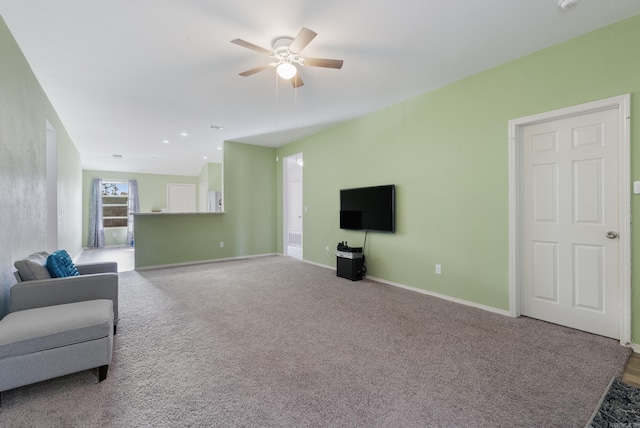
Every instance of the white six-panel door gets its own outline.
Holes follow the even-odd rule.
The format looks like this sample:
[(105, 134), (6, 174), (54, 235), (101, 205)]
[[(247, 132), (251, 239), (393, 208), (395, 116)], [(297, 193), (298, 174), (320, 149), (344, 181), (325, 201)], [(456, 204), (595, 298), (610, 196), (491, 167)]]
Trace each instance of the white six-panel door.
[(620, 319), (619, 224), (620, 194), (619, 172), (619, 113), (616, 108), (529, 125), (521, 128), (522, 153), (522, 273), (521, 314), (614, 338), (620, 338)]

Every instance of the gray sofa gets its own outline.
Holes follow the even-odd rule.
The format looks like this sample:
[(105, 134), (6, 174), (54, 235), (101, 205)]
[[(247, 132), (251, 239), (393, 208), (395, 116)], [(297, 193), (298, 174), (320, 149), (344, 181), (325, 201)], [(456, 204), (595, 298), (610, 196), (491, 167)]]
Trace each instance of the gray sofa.
[(20, 311), (33, 308), (71, 303), (99, 299), (108, 299), (113, 301), (114, 325), (114, 335), (115, 333), (119, 317), (118, 312), (118, 278), (116, 262), (107, 262), (75, 265), (80, 275), (52, 279), (45, 265), (48, 252), (32, 253), (32, 255), (15, 263), (16, 270), (15, 275), (18, 282), (10, 290), (10, 312)]
[(27, 309), (10, 313), (0, 321), (0, 392), (57, 377), (98, 367), (98, 381), (104, 380), (107, 375), (108, 366), (112, 358), (113, 342), (113, 302), (108, 299), (101, 299)]
[(17, 283), (10, 288), (9, 314), (0, 321), (0, 392), (60, 376), (98, 367), (98, 381), (105, 380), (113, 349), (113, 337), (118, 319), (118, 285), (117, 262), (74, 265), (80, 275), (56, 278), (52, 278), (46, 266), (48, 252), (38, 252), (14, 263)]

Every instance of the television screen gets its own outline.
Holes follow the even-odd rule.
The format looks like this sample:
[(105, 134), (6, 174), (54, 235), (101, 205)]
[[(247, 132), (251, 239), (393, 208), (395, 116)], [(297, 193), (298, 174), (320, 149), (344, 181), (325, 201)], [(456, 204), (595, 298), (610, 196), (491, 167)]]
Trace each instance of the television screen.
[(381, 186), (347, 189), (340, 190), (340, 228), (348, 230), (376, 231), (381, 232), (395, 232), (395, 185), (386, 185)]

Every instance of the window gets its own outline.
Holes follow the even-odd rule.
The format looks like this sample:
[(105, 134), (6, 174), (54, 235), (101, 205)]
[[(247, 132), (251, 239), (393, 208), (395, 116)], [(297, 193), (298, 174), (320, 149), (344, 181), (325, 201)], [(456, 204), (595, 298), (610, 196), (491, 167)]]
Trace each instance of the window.
[(128, 219), (128, 182), (113, 182), (103, 181), (102, 186), (103, 220), (103, 225), (105, 228), (112, 227), (127, 227)]

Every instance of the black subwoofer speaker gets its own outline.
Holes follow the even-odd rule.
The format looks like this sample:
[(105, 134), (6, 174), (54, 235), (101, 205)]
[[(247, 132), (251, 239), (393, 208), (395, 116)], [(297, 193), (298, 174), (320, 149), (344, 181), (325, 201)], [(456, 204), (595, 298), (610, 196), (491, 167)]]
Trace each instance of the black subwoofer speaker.
[(363, 264), (363, 257), (355, 258), (348, 258), (337, 256), (337, 276), (355, 281), (363, 279), (363, 274), (362, 270)]

